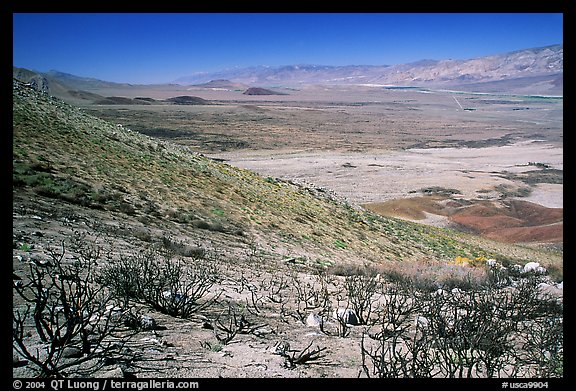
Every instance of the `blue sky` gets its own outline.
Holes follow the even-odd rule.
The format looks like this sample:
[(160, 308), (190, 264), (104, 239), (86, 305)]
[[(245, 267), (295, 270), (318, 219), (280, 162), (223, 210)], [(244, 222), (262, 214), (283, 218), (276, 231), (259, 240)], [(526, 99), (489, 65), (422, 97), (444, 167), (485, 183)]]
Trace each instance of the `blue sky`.
[(335, 65), (391, 65), (426, 59), (466, 59), (527, 48), (563, 43), (563, 13), (407, 13), (402, 14), (388, 13), (192, 13), (188, 14), (148, 13), (62, 13), (15, 13), (13, 17), (13, 65), (39, 71), (55, 70), (109, 81), (135, 83), (162, 83), (199, 72), (215, 71), (228, 68), (261, 65), (270, 66), (300, 64)]

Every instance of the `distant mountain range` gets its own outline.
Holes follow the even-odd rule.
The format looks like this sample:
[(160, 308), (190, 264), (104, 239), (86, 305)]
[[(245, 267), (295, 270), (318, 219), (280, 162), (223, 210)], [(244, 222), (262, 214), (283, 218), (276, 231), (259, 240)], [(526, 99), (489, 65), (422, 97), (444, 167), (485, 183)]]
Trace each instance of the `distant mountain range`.
[[(563, 44), (520, 50), (507, 53), (465, 60), (422, 60), (412, 63), (396, 65), (358, 65), (338, 66), (316, 65), (292, 65), (272, 67), (262, 66), (231, 69), (208, 73), (200, 73), (175, 79), (174, 84), (213, 89), (244, 90), (250, 87), (261, 87), (270, 88), (279, 87), (298, 88), (312, 84), (317, 85), (404, 86), (413, 86), (433, 88), (457, 89), (466, 91), (554, 95), (563, 95)], [(124, 83), (115, 83), (53, 71), (42, 73), (14, 67), (14, 77), (25, 82), (33, 84), (37, 89), (68, 100), (96, 100), (99, 96), (90, 96), (96, 91), (134, 89), (135, 85)]]
[(506, 91), (508, 81), (515, 89), (530, 88), (544, 92), (562, 94), (563, 80), (563, 44), (529, 49), (465, 60), (422, 60), (412, 63), (396, 65), (359, 65), (337, 66), (315, 65), (292, 65), (272, 67), (262, 66), (232, 69), (209, 73), (200, 73), (176, 79), (174, 83), (188, 85), (202, 83), (216, 79), (225, 79), (233, 82), (256, 86), (270, 87), (279, 86), (295, 87), (308, 84), (388, 85), (443, 87), (462, 86), (467, 88), (494, 91)]

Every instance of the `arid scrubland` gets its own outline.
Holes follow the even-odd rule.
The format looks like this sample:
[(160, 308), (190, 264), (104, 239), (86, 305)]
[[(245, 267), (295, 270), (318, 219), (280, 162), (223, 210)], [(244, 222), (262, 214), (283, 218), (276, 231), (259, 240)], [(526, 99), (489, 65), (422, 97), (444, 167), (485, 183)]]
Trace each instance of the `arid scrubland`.
[[(443, 224), (443, 228), (371, 212), (363, 204), (419, 195), (438, 198), (442, 208), (421, 211), (443, 218), (476, 201), (506, 202), (519, 210), (522, 194), (555, 201), (540, 205), (559, 209), (557, 193), (561, 186), (561, 102), (555, 99), (458, 95), (470, 111), (457, 111), (451, 94), (396, 91), (319, 89), (270, 98), (227, 92), (216, 101), (213, 91), (193, 91), (213, 104), (198, 106), (91, 106), (80, 109), (41, 94), (15, 80), (13, 110), (13, 369), (14, 377), (50, 376), (113, 377), (563, 377), (563, 255), (561, 242), (508, 243)], [(428, 181), (411, 179), (422, 167), (408, 157), (436, 163), (429, 166)], [(400, 172), (410, 186), (386, 187), (389, 172)], [(536, 151), (507, 161), (501, 148)], [(493, 148), (482, 160), (473, 152)], [(461, 171), (445, 169), (443, 163), (460, 165)], [(562, 224), (557, 220), (539, 221), (550, 226)]]

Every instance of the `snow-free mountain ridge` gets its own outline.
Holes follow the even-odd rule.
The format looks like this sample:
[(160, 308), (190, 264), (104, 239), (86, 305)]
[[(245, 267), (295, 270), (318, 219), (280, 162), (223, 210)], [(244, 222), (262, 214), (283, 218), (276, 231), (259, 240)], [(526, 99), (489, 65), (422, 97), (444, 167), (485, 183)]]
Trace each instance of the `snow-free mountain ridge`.
[[(314, 65), (258, 66), (222, 70), (213, 72), (196, 73), (176, 79), (173, 84), (215, 89), (244, 90), (249, 87), (270, 88), (280, 87), (301, 88), (307, 85), (338, 85), (376, 87), (397, 86), (413, 86), (417, 87), (457, 89), (472, 92), (508, 93), (554, 95), (563, 95), (563, 43), (544, 47), (527, 49), (500, 54), (464, 60), (437, 60), (425, 59), (406, 64), (390, 65), (348, 65), (344, 66)], [(14, 67), (14, 77), (20, 80), (33, 83), (46, 92), (52, 89), (63, 90), (69, 94), (69, 90), (92, 92), (108, 88), (113, 89), (130, 89), (137, 86), (131, 84), (109, 82), (87, 77), (81, 77), (53, 70), (43, 73)]]

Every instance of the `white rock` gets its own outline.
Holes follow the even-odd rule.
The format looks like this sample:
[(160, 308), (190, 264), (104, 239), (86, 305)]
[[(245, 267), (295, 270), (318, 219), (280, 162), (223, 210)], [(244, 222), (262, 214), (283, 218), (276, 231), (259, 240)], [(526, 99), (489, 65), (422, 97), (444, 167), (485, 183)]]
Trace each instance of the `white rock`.
[(142, 315), (141, 317), (140, 315), (139, 323), (141, 330), (149, 331), (150, 330), (154, 330), (158, 327), (157, 326), (155, 319), (151, 317), (146, 315)]
[(187, 296), (178, 293), (174, 293), (170, 291), (164, 291), (162, 294), (163, 298), (168, 300), (175, 304), (182, 302), (186, 302), (189, 300)]
[(461, 289), (457, 288), (453, 288), (451, 291), (452, 294), (456, 295), (464, 293)]
[(151, 343), (161, 345), (161, 343), (158, 339), (150, 337), (145, 337), (143, 338), (142, 338), (138, 341), (145, 343)]
[(420, 328), (425, 329), (427, 328), (429, 324), (429, 321), (426, 317), (422, 316), (417, 316), (415, 323), (416, 327)]
[(338, 309), (334, 311), (333, 316), (334, 319), (338, 320), (342, 320), (348, 325), (358, 325), (359, 323), (358, 318), (354, 311), (355, 310), (353, 310), (349, 308), (338, 308)]
[(116, 366), (112, 369), (107, 370), (105, 371), (99, 372), (94, 376), (97, 378), (124, 378), (124, 374), (122, 370), (119, 366)]
[(284, 341), (277, 341), (273, 348), (273, 354), (282, 355), (283, 355), (287, 354), (290, 349), (290, 345), (288, 342)]
[(84, 355), (81, 349), (77, 347), (71, 346), (69, 346), (64, 348), (62, 352), (62, 356), (66, 358), (80, 358)]
[(309, 327), (319, 327), (322, 323), (323, 322), (322, 317), (316, 314), (312, 313), (310, 313), (306, 319), (306, 325)]
[(563, 290), (563, 281), (559, 283), (555, 286), (559, 289), (562, 290)]
[(511, 271), (516, 272), (522, 272), (523, 269), (521, 265), (515, 264), (510, 267)]
[(111, 317), (109, 318), (115, 321), (120, 321), (123, 315), (123, 310), (121, 307), (112, 305), (108, 305), (106, 308), (106, 313)]
[(447, 294), (447, 290), (446, 292), (445, 290), (440, 288), (441, 289), (437, 289), (433, 294), (435, 296), (445, 296)]
[(538, 262), (529, 262), (524, 266), (523, 270), (523, 274), (524, 273), (534, 272), (540, 274), (544, 274), (546, 270), (547, 269), (542, 268)]
[(550, 284), (543, 282), (539, 284), (538, 285), (539, 290), (543, 291), (548, 290), (553, 287)]
[(489, 259), (486, 261), (486, 265), (489, 267), (495, 267), (497, 263), (498, 262), (494, 259)]
[(541, 293), (551, 295), (557, 296), (559, 297), (563, 295), (563, 291), (562, 289), (557, 287), (557, 285), (547, 284), (549, 283), (542, 283), (538, 284), (538, 287)]

